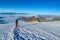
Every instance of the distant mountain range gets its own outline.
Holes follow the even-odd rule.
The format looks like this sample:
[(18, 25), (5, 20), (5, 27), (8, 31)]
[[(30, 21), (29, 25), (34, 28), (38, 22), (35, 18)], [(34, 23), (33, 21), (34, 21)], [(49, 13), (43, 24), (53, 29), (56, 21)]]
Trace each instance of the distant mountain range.
[[(26, 22), (28, 18), (29, 19), (33, 17), (28, 15), (30, 14), (26, 13), (0, 13), (0, 24), (3, 23), (1, 24), (5, 23), (12, 22), (16, 20), (17, 17), (19, 19)], [(60, 16), (58, 15), (37, 15), (35, 16), (38, 22), (42, 22), (53, 21), (60, 21)], [(25, 16), (24, 17), (24, 15), (25, 15)], [(33, 14), (33, 16), (34, 16), (34, 15)]]
[(12, 15), (16, 14), (27, 15), (27, 13), (0, 13), (1, 14), (7, 14)]

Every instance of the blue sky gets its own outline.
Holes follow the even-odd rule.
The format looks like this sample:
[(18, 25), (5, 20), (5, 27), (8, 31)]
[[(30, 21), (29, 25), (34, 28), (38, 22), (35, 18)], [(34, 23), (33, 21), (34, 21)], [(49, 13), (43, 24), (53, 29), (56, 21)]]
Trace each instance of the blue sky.
[(23, 13), (29, 13), (33, 15), (35, 14), (46, 15), (60, 15), (60, 1), (58, 0), (0, 0), (0, 12), (10, 12)]

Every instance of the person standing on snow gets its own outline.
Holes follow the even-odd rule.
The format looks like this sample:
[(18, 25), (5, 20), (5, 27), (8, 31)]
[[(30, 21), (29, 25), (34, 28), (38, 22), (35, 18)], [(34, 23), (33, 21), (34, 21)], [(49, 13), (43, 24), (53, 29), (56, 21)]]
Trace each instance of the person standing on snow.
[(18, 19), (16, 19), (16, 27), (18, 27)]

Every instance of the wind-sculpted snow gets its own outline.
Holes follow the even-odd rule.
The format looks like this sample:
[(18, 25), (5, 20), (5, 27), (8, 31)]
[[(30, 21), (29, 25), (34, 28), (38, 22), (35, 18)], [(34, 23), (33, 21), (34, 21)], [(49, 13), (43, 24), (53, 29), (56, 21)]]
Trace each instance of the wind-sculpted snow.
[[(20, 24), (19, 22), (19, 27), (18, 28), (14, 28), (13, 32), (13, 36), (11, 37), (14, 37), (9, 39), (13, 40), (60, 40), (60, 37), (59, 37), (55, 34), (51, 32), (46, 31), (43, 27), (45, 26), (44, 23), (44, 22), (40, 22), (42, 23), (24, 23)], [(47, 22), (45, 22), (45, 23), (46, 23)], [(48, 21), (48, 23), (49, 23), (49, 22)], [(47, 27), (47, 26), (46, 25), (46, 27)], [(11, 35), (12, 35), (12, 34), (11, 33)]]
[[(36, 39), (40, 40), (39, 39), (45, 40), (45, 38), (43, 37), (39, 37), (34, 34), (29, 32), (29, 31), (21, 29), (22, 30), (20, 30), (16, 28), (14, 32), (14, 40), (38, 40)], [(17, 32), (17, 30), (18, 30), (18, 31)]]

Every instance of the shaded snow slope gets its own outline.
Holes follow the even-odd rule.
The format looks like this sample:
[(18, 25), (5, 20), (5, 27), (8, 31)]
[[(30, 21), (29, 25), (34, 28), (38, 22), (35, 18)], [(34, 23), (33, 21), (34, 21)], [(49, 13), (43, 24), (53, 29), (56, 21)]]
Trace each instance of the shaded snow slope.
[(60, 24), (59, 26), (60, 22), (39, 22), (41, 23), (37, 22), (30, 23), (26, 22), (28, 23), (25, 22), (21, 23), (20, 21), (19, 23), (19, 27), (17, 28), (13, 28), (15, 29), (11, 32), (10, 36), (10, 40), (60, 40)]

